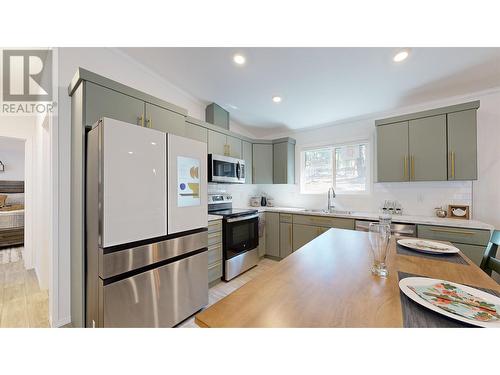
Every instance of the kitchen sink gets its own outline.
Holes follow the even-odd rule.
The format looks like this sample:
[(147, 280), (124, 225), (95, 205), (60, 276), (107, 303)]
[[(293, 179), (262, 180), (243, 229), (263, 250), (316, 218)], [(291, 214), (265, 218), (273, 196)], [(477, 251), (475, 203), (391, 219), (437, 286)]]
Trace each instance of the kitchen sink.
[(331, 214), (336, 215), (334, 214), (341, 215), (350, 215), (354, 212), (346, 210), (336, 210), (316, 209), (307, 209), (303, 212), (310, 213), (327, 214)]

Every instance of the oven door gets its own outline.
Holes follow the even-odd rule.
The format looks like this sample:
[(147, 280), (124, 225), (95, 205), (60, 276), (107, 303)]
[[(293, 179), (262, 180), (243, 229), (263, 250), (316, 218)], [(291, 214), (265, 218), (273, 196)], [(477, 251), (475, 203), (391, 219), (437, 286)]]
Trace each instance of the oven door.
[(227, 260), (258, 247), (258, 213), (255, 214), (232, 218), (224, 220), (223, 236), (224, 244), (224, 259)]

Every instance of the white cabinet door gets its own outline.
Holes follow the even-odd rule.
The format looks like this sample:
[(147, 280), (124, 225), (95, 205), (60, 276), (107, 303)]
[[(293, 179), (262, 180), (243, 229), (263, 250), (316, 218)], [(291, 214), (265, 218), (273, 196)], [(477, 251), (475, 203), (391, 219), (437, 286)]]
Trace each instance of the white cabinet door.
[(168, 136), (168, 234), (172, 234), (208, 226), (207, 187), (207, 145), (202, 142), (170, 134)]
[(166, 235), (167, 222), (166, 205), (166, 135), (159, 131), (142, 127), (116, 120), (105, 118), (100, 126), (103, 126), (102, 156), (103, 196), (103, 246), (107, 247)]

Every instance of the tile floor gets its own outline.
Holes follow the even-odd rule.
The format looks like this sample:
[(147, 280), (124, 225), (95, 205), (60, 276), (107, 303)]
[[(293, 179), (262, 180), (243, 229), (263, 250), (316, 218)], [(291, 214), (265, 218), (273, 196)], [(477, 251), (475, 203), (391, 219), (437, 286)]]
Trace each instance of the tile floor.
[(23, 327), (28, 328), (49, 327), (48, 316), (48, 294), (47, 290), (41, 290), (34, 269), (26, 270), (24, 267), (24, 262), (22, 258), (22, 247), (4, 249), (0, 250), (0, 328), (6, 328)]
[[(209, 289), (209, 302), (208, 307), (236, 290), (254, 278), (258, 276), (278, 263), (277, 261), (266, 258), (262, 258), (256, 267), (242, 274), (228, 282), (222, 281)], [(194, 320), (194, 316), (193, 316), (176, 326), (180, 328), (198, 328)]]

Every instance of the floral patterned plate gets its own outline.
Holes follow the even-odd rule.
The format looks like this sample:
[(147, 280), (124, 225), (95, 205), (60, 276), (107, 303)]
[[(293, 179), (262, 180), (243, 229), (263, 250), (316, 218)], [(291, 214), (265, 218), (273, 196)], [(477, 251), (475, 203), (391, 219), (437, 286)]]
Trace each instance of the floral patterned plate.
[(441, 314), (466, 323), (482, 327), (495, 327), (500, 328), (500, 298), (480, 290), (463, 285), (441, 280), (421, 277), (409, 277), (400, 280), (399, 285), (402, 292), (414, 301), (427, 308)]

